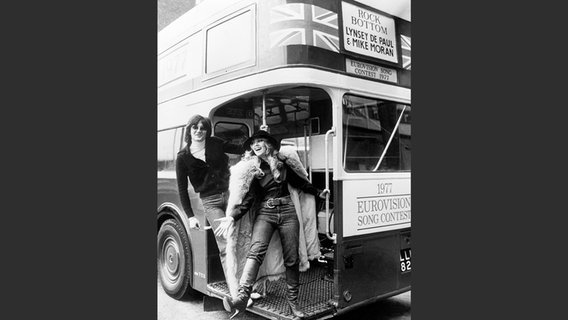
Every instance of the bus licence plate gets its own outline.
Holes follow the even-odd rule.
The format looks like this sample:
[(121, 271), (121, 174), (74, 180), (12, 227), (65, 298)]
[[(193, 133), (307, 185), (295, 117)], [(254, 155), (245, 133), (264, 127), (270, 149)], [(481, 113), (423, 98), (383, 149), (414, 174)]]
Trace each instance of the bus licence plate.
[(411, 271), (411, 250), (412, 249), (408, 248), (406, 249), (402, 249), (400, 252), (400, 267), (401, 273), (406, 273)]

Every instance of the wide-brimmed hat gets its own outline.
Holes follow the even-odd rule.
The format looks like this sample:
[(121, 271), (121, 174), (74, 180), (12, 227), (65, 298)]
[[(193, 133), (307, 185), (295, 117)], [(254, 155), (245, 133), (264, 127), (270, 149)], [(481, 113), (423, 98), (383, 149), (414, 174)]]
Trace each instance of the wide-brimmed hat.
[(266, 139), (269, 143), (273, 145), (276, 150), (280, 150), (280, 142), (273, 137), (267, 132), (263, 130), (259, 130), (256, 132), (243, 143), (243, 149), (247, 150), (251, 150), (250, 144), (252, 143), (254, 139), (261, 138)]

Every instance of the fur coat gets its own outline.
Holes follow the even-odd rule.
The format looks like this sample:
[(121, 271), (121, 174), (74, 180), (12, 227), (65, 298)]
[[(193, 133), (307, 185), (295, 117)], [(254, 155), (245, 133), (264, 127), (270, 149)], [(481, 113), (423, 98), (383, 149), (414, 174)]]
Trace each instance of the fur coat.
[[(291, 198), (294, 204), (300, 225), (299, 244), (300, 272), (308, 271), (310, 265), (309, 261), (320, 257), (320, 247), (317, 229), (317, 216), (314, 196), (295, 188), (288, 184)], [(228, 232), (226, 252), (227, 282), (231, 294), (234, 299), (237, 295), (238, 285), (250, 246), (255, 216), (259, 204), (255, 204), (241, 219), (235, 222)], [(260, 168), (260, 159), (248, 151), (241, 161), (230, 168), (231, 174), (229, 184), (229, 196), (226, 214), (228, 215), (237, 205), (241, 204), (242, 200), (247, 193), (253, 180), (264, 174)], [(257, 277), (257, 283), (265, 279), (273, 281), (285, 276), (285, 269), (282, 248), (278, 232), (274, 232), (264, 259)], [(294, 149), (283, 146), (276, 157), (285, 163), (301, 177), (307, 180), (307, 173)]]

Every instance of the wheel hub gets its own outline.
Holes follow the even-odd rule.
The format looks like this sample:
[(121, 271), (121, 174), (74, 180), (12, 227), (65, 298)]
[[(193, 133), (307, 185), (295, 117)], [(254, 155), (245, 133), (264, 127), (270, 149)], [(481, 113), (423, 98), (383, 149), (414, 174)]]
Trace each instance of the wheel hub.
[(176, 241), (172, 238), (168, 238), (165, 242), (163, 248), (162, 264), (164, 268), (167, 277), (169, 281), (175, 282), (179, 278), (180, 274), (180, 252), (179, 247)]

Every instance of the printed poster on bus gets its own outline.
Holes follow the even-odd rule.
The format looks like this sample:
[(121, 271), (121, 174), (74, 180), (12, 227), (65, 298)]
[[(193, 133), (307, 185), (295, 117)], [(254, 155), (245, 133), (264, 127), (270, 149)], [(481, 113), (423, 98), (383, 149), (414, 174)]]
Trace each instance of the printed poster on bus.
[(363, 181), (344, 181), (343, 188), (344, 199), (343, 206), (343, 236), (345, 237), (379, 232), (410, 227), (411, 223), (411, 197), (410, 178), (402, 178), (398, 179), (387, 179)]
[(394, 19), (367, 9), (365, 9), (342, 1), (343, 35), (343, 41), (345, 50), (371, 57), (384, 60), (398, 64), (398, 58), (395, 25)]

